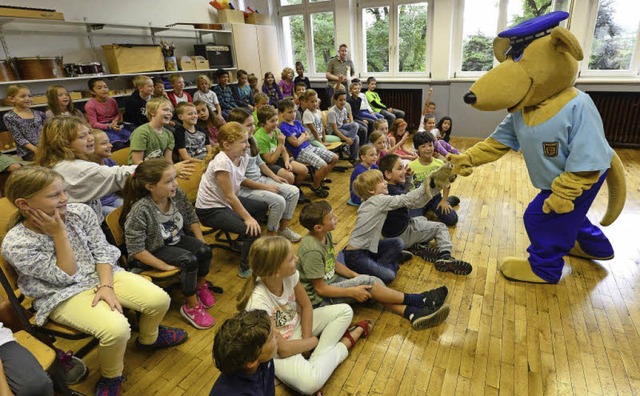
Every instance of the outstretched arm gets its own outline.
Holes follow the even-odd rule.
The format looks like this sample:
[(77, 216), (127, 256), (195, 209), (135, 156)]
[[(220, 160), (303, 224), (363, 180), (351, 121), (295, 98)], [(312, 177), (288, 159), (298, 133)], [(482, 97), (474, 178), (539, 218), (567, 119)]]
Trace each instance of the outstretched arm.
[(511, 148), (490, 137), (485, 140), (476, 144), (464, 153), (460, 154), (451, 154), (447, 155), (446, 159), (451, 162), (454, 166), (453, 172), (463, 176), (467, 176), (471, 174), (473, 170), (472, 168), (494, 161), (500, 158), (508, 152)]

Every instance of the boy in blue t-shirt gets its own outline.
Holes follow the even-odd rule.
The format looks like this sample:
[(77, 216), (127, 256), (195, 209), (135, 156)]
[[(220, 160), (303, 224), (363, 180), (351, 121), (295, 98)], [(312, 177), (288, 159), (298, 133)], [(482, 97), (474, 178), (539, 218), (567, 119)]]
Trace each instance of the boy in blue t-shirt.
[(278, 102), (278, 112), (283, 121), (279, 126), (280, 130), (286, 138), (285, 145), (297, 161), (307, 164), (316, 169), (313, 175), (312, 190), (315, 195), (321, 198), (326, 198), (329, 192), (321, 186), (321, 183), (338, 162), (338, 156), (330, 151), (323, 147), (316, 147), (310, 144), (311, 136), (305, 129), (302, 123), (295, 119), (296, 115), (294, 102), (289, 99), (285, 99)]
[(277, 352), (277, 344), (276, 333), (272, 327), (272, 322), (266, 311), (259, 310), (241, 312), (224, 322), (216, 334), (213, 347), (213, 356), (215, 365), (222, 372), (211, 389), (210, 396), (240, 394), (244, 395), (267, 396), (275, 396), (275, 375), (273, 359)]

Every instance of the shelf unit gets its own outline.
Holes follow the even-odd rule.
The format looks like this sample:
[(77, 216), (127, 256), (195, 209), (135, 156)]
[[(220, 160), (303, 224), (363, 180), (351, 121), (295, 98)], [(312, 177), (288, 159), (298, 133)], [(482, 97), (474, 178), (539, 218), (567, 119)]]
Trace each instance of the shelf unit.
[[(86, 21), (65, 21), (38, 19), (0, 17), (0, 45), (7, 59), (12, 57), (5, 35), (16, 34), (21, 35), (27, 32), (31, 35), (43, 34), (49, 36), (59, 35), (85, 37), (89, 44), (84, 53), (91, 52), (91, 58), (95, 60), (101, 59), (97, 54), (103, 50), (95, 43), (98, 37), (107, 37), (111, 36), (120, 37), (150, 38), (152, 44), (159, 44), (160, 40), (171, 39), (177, 39), (188, 40), (194, 43), (203, 43), (208, 36), (213, 42), (219, 39), (232, 45), (232, 31), (230, 25), (222, 24), (223, 30), (203, 29), (198, 29), (183, 25), (173, 26), (135, 25)], [(86, 75), (82, 76), (31, 80), (0, 81), (0, 89), (12, 84), (24, 84), (32, 86), (41, 87), (49, 83), (69, 83), (74, 86), (71, 90), (77, 90), (80, 82), (99, 76), (95, 75)], [(210, 73), (219, 69), (210, 69), (148, 72), (117, 74), (103, 74), (98, 77), (113, 80), (141, 75), (147, 75), (152, 76), (177, 73)], [(235, 71), (236, 67), (223, 68), (229, 71)], [(6, 111), (6, 109), (0, 107), (0, 111)]]

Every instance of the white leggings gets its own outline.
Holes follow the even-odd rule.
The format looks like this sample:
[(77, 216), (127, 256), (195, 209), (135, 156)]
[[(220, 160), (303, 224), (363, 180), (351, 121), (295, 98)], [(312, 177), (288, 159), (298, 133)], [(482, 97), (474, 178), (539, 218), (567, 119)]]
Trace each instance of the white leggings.
[[(318, 344), (308, 361), (300, 354), (284, 358), (274, 358), (275, 375), (285, 384), (300, 393), (305, 394), (311, 394), (321, 389), (335, 369), (348, 355), (348, 351), (345, 345), (340, 341), (351, 322), (354, 313), (348, 304), (336, 304), (313, 309), (313, 318), (312, 334), (319, 337)], [(290, 338), (299, 340), (302, 336), (301, 326), (299, 322)]]

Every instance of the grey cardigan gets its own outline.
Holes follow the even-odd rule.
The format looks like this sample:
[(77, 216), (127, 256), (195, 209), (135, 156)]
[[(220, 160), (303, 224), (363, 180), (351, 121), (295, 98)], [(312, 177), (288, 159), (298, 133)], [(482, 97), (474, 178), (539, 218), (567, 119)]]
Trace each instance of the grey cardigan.
[[(164, 241), (161, 234), (161, 226), (158, 219), (159, 209), (150, 196), (146, 196), (137, 201), (132, 207), (127, 216), (124, 228), (125, 234), (125, 239), (129, 261), (136, 254), (145, 250), (152, 252), (164, 246)], [(188, 200), (184, 192), (178, 187), (176, 195), (172, 200), (183, 218), (183, 231), (191, 233), (190, 226), (199, 221), (192, 205)]]

